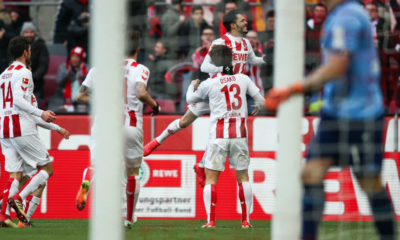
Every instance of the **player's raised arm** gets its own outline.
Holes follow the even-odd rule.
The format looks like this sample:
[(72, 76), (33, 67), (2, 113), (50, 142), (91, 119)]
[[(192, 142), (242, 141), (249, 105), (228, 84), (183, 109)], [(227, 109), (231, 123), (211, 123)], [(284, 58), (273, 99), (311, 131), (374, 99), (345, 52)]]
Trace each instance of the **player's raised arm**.
[(77, 92), (76, 100), (79, 102), (85, 103), (89, 103), (90, 99), (89, 92), (89, 88), (87, 86), (83, 85), (81, 85), (81, 86), (78, 93)]
[(209, 54), (207, 54), (200, 68), (201, 72), (204, 72), (212, 74), (213, 73), (217, 73), (222, 72), (223, 69), (222, 66), (218, 67), (214, 65)]
[(256, 56), (252, 47), (250, 43), (248, 45), (249, 50), (248, 59), (248, 63), (251, 65), (260, 65), (266, 63), (266, 58)]
[(195, 79), (197, 80), (193, 80), (189, 86), (186, 95), (186, 100), (188, 104), (191, 104), (203, 101), (206, 99), (207, 99), (207, 94), (205, 90), (207, 83), (207, 81), (203, 82), (199, 87), (200, 81), (199, 79)]

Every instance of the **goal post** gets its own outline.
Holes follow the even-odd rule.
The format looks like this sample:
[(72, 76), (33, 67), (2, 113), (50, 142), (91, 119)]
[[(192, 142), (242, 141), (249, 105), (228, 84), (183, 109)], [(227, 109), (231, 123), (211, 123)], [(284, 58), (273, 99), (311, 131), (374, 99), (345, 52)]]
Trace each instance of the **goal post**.
[(126, 5), (126, 0), (111, 1), (107, 0), (97, 0), (92, 2), (92, 12), (90, 39), (90, 57), (92, 65), (95, 67), (94, 108), (94, 115), (91, 120), (95, 120), (95, 174), (96, 176), (93, 190), (91, 205), (90, 239), (95, 240), (123, 240), (122, 202), (121, 181), (123, 146), (123, 130), (122, 126), (123, 122), (123, 64), (125, 47)]
[[(295, 96), (280, 106), (277, 115), (278, 120), (279, 142), (276, 156), (277, 162), (276, 177), (276, 193), (275, 210), (273, 215), (272, 230), (272, 240), (296, 240), (300, 238), (301, 220), (301, 184), (300, 179), (301, 157), (301, 132), (303, 109), (303, 96)], [(280, 0), (275, 2), (276, 21), (275, 30), (274, 75), (274, 87), (286, 86), (291, 83), (303, 79), (304, 75), (304, 26), (305, 21), (304, 16), (305, 8), (304, 1)]]

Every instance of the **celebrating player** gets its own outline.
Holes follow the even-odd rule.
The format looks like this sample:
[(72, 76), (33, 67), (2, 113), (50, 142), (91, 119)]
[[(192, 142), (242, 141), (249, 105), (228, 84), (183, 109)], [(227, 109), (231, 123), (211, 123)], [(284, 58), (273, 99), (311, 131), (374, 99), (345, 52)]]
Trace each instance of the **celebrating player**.
[(159, 110), (159, 104), (150, 96), (146, 90), (147, 83), (150, 73), (149, 69), (136, 61), (139, 50), (139, 32), (134, 32), (132, 36), (132, 42), (129, 46), (128, 52), (129, 56), (125, 61), (125, 101), (126, 105), (125, 112), (125, 164), (127, 175), (126, 195), (127, 199), (127, 211), (126, 218), (124, 225), (129, 228), (131, 227), (133, 213), (138, 199), (140, 188), (140, 182), (138, 178), (139, 172), (139, 168), (143, 159), (143, 103), (151, 106), (153, 110), (153, 114), (158, 114)]
[[(248, 39), (244, 38), (243, 36), (247, 31), (247, 20), (240, 11), (232, 10), (223, 17), (223, 24), (228, 31), (225, 35), (218, 39), (214, 40), (210, 49), (211, 50), (214, 45), (224, 45), (228, 47), (232, 50), (233, 57), (232, 62), (234, 73), (246, 73), (246, 63), (248, 62), (253, 65), (258, 65), (265, 63), (262, 57), (258, 57), (256, 56)], [(189, 105), (188, 109), (182, 118), (175, 120), (167, 126), (167, 128), (157, 137), (144, 146), (144, 156), (148, 155), (158, 147), (165, 139), (190, 125), (199, 117), (210, 112), (210, 110), (207, 101)], [(211, 77), (214, 73), (224, 72), (223, 66), (216, 66), (208, 54), (207, 54), (201, 66), (201, 71), (204, 72), (210, 73)], [(204, 186), (204, 171), (203, 160), (200, 164), (195, 166), (195, 170), (197, 174), (198, 180), (201, 186)]]
[[(44, 111), (32, 106), (33, 92), (34, 88), (31, 71), (28, 69), (30, 62), (31, 49), (28, 41), (22, 37), (15, 37), (10, 41), (8, 50), (10, 56), (14, 61), (0, 76), (0, 87), (2, 90), (0, 96), (0, 106), (2, 106), (0, 113), (1, 118), (0, 125), (0, 140), (3, 153), (5, 157), (5, 170), (10, 173), (10, 177), (6, 186), (4, 197), (8, 197), (8, 202), (15, 210), (19, 219), (24, 223), (28, 223), (28, 219), (23, 209), (22, 200), (39, 188), (44, 185), (53, 172), (50, 157), (45, 147), (40, 140), (37, 131), (35, 117), (39, 117), (46, 122), (51, 122), (55, 120), (55, 115), (51, 110)], [(21, 181), (24, 164), (32, 168), (40, 170), (32, 178), (28, 184), (18, 192), (19, 182)], [(11, 221), (9, 217), (6, 213), (7, 206), (3, 201), (2, 212), (0, 215), (0, 221), (8, 225)]]
[(324, 192), (323, 181), (327, 171), (332, 166), (351, 167), (361, 187), (368, 197), (370, 203), (375, 224), (381, 239), (392, 240), (396, 239), (396, 227), (393, 208), (386, 189), (382, 186), (381, 177), (381, 171), (383, 155), (382, 135), (383, 123), (383, 106), (382, 95), (379, 85), (380, 74), (378, 58), (371, 31), (370, 20), (365, 11), (356, 1), (342, 0), (326, 0), (327, 6), (330, 13), (325, 23), (321, 41), (323, 49), (324, 63), (302, 82), (293, 84), (289, 87), (278, 89), (271, 89), (266, 96), (266, 107), (275, 111), (279, 104), (283, 102), (293, 95), (317, 91), (323, 86), (324, 104), (322, 108), (320, 124), (313, 140), (309, 147), (307, 155), (307, 162), (302, 171), (302, 179), (304, 187), (303, 206), (303, 239), (317, 239), (318, 228), (324, 207)]
[(236, 175), (239, 188), (239, 197), (242, 209), (242, 228), (252, 228), (249, 219), (249, 214), (253, 199), (251, 186), (249, 182), (248, 167), (250, 162), (247, 138), (247, 107), (246, 94), (250, 95), (257, 103), (256, 110), (251, 114), (257, 114), (263, 103), (263, 98), (259, 92), (259, 90), (249, 77), (243, 74), (233, 74), (232, 57), (232, 53), (231, 49), (223, 45), (214, 45), (210, 53), (211, 59), (216, 66), (226, 69), (225, 73), (218, 73), (208, 79), (198, 86), (200, 80), (194, 80), (187, 91), (187, 103), (194, 103), (209, 100), (210, 112), (210, 131), (209, 140), (205, 156), (205, 171), (206, 177), (205, 186), (203, 192), (204, 203), (207, 214), (207, 222), (202, 228), (215, 228), (215, 211), (217, 199), (217, 194), (216, 187), (220, 173), (224, 170), (225, 160), (228, 155), (230, 166), (236, 170)]

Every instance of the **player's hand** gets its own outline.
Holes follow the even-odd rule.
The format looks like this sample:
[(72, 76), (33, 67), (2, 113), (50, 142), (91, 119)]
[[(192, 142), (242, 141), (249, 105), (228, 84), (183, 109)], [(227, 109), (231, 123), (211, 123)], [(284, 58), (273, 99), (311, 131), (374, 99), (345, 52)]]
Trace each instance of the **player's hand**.
[(156, 106), (152, 107), (152, 111), (151, 115), (153, 115), (153, 116), (158, 114), (160, 112), (161, 108), (158, 102), (156, 100)]
[(196, 91), (200, 83), (200, 80), (198, 79), (194, 79), (196, 80), (192, 80), (191, 84), (193, 85), (195, 91)]
[(251, 113), (251, 115), (255, 116), (259, 114), (261, 109), (260, 109), (258, 105), (252, 105), (251, 107), (255, 108), (254, 109)]
[(61, 135), (66, 139), (69, 139), (70, 135), (70, 132), (67, 130), (63, 128), (62, 128), (57, 132)]
[(45, 112), (44, 110), (41, 116), (42, 119), (47, 122), (52, 122), (56, 119), (56, 115), (53, 111), (49, 110), (46, 110)]
[(287, 100), (291, 95), (296, 94), (304, 93), (303, 84), (299, 82), (296, 82), (294, 83), (288, 87), (279, 89), (275, 88), (273, 88), (267, 92), (267, 93), (265, 97), (265, 106), (269, 111), (276, 112), (279, 105), (283, 102)]

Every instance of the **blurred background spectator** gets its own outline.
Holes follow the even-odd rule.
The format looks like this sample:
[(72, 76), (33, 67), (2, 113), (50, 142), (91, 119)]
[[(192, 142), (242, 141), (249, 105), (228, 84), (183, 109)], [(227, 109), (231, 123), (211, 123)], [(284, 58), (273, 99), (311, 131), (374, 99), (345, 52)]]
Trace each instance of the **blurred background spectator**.
[(164, 41), (157, 41), (154, 47), (154, 54), (149, 54), (149, 61), (146, 65), (150, 70), (150, 76), (148, 86), (150, 90), (151, 95), (156, 98), (163, 99), (176, 99), (176, 86), (174, 82), (167, 83), (164, 76), (168, 71), (174, 64), (174, 61), (169, 58), (168, 55), (169, 49)]
[(161, 21), (162, 38), (167, 45), (168, 51), (169, 49), (168, 56), (171, 59), (176, 59), (182, 57), (182, 53), (180, 50), (180, 42), (181, 40), (180, 31), (188, 19), (183, 12), (183, 0), (172, 0), (172, 4), (166, 11), (162, 16)]
[(38, 102), (38, 105), (41, 106), (44, 95), (44, 77), (47, 72), (49, 64), (49, 53), (46, 45), (43, 39), (39, 37), (36, 26), (31, 22), (25, 22), (22, 27), (21, 31), (21, 35), (29, 40), (31, 47), (31, 61), (32, 75), (34, 83), (35, 88), (34, 89), (34, 93)]
[(84, 109), (84, 105), (81, 105), (76, 102), (76, 96), (80, 88), (80, 87), (86, 76), (88, 71), (88, 68), (84, 60), (86, 57), (85, 51), (82, 47), (78, 46), (72, 49), (70, 53), (70, 59), (65, 63), (60, 66), (57, 75), (56, 79), (58, 86), (55, 96), (52, 97), (49, 105), (49, 109), (57, 111), (64, 111), (68, 112), (81, 111), (87, 111)]
[[(74, 27), (83, 27), (88, 23), (89, 13), (88, 6), (90, 1), (86, 0), (63, 0), (59, 8), (56, 19), (54, 34), (54, 43), (61, 43), (65, 44), (67, 48), (67, 52), (70, 52), (77, 45), (73, 45), (83, 40), (82, 34), (76, 34)], [(86, 43), (82, 44), (87, 52), (87, 35), (86, 37)], [(70, 28), (72, 24), (72, 29)]]

